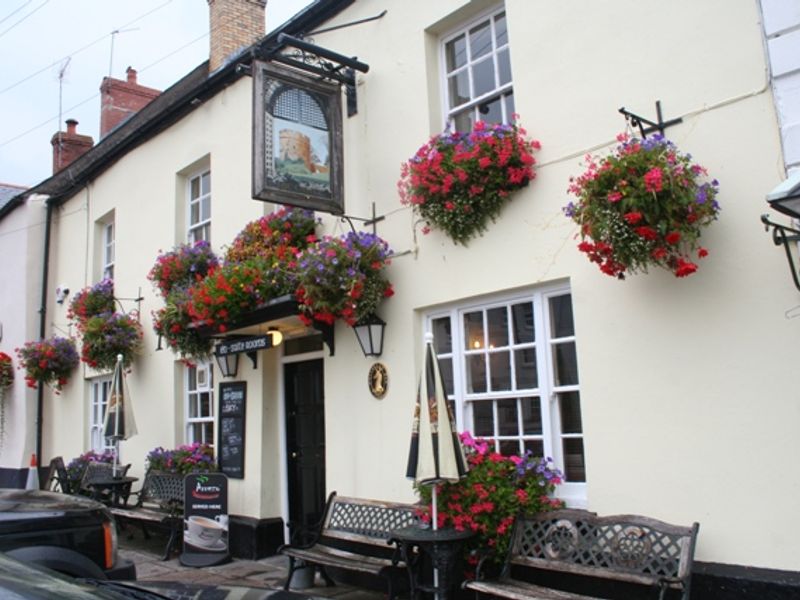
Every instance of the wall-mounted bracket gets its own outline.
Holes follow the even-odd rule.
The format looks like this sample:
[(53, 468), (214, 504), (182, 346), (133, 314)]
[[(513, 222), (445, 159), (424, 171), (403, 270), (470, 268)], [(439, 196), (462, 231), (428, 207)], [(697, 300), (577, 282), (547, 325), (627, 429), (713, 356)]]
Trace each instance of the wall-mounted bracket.
[(370, 218), (365, 218), (345, 215), (341, 215), (341, 219), (349, 224), (353, 232), (357, 232), (352, 220), (360, 221), (367, 226), (371, 225), (373, 235), (377, 235), (377, 230), (376, 226), (378, 222), (385, 220), (386, 216), (377, 216), (375, 204), (373, 201), (371, 209), (372, 215)]
[[(638, 127), (643, 140), (649, 132), (650, 133), (657, 131), (663, 136), (666, 128), (683, 122), (681, 117), (667, 121), (663, 121), (660, 99), (656, 103), (657, 122), (651, 121), (628, 111), (623, 107), (619, 108), (619, 112), (624, 115), (627, 122), (633, 127)], [(649, 127), (643, 127), (645, 123)]]

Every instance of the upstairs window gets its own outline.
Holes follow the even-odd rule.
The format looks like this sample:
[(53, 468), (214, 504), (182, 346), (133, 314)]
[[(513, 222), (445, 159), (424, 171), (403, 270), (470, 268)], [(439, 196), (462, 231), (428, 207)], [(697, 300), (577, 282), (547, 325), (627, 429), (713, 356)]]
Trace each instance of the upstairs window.
[(214, 420), (213, 373), (211, 362), (205, 361), (186, 367), (186, 386), (185, 390), (186, 412), (186, 438), (188, 443), (206, 443), (213, 446), (215, 437)]
[(500, 8), (473, 21), (442, 40), (442, 47), (445, 82), (446, 119), (453, 129), (464, 132), (470, 131), (477, 120), (489, 123), (510, 122), (514, 108), (509, 44), (505, 10)]
[(115, 248), (115, 226), (113, 221), (103, 224), (102, 247), (102, 278), (107, 279), (114, 279)]
[(210, 242), (211, 214), (211, 182), (210, 169), (188, 179), (188, 241), (191, 245), (198, 241), (203, 240)]

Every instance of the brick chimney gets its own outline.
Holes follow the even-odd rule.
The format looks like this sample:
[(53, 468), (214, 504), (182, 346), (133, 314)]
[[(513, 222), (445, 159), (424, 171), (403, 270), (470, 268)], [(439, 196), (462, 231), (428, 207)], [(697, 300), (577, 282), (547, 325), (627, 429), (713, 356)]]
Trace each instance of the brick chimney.
[(253, 44), (265, 35), (265, 12), (267, 0), (207, 0), (209, 7), (210, 33), (210, 59), (209, 71), (213, 72), (239, 53), (243, 49)]
[(100, 87), (101, 95), (101, 110), (100, 133), (101, 139), (119, 124), (126, 119), (143, 108), (160, 94), (159, 90), (137, 84), (137, 71), (129, 66), (126, 71), (127, 77), (127, 82), (109, 77), (104, 77)]
[(93, 147), (94, 142), (91, 136), (78, 134), (76, 130), (79, 122), (73, 119), (66, 120), (67, 132), (60, 131), (52, 136), (51, 143), (53, 150), (53, 173), (60, 171)]

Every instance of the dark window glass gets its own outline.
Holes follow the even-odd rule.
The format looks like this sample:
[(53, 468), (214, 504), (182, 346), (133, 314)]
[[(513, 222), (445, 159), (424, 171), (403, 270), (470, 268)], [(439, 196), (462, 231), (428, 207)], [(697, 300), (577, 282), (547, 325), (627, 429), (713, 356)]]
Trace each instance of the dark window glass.
[(508, 43), (508, 39), (506, 19), (505, 13), (501, 13), (495, 17), (495, 26), (496, 44), (498, 48)]
[(463, 34), (447, 43), (445, 49), (447, 68), (448, 73), (466, 64), (466, 40)]
[(453, 371), (452, 360), (451, 358), (439, 358), (439, 363), (445, 390), (448, 396), (453, 395), (454, 391)]
[(448, 353), (452, 352), (452, 342), (451, 321), (449, 317), (434, 319), (432, 323), (432, 332), (434, 336), (434, 349), (437, 354)]
[(480, 115), (479, 119), (482, 121), (490, 124), (503, 122), (502, 108), (500, 97), (497, 97), (487, 102), (480, 104), (478, 108)]
[(523, 435), (543, 435), (543, 425), (540, 399), (536, 397), (532, 398), (521, 398)]
[(552, 337), (557, 338), (570, 336), (574, 335), (573, 315), (571, 301), (571, 295), (567, 294), (562, 296), (553, 297), (549, 299), (550, 307)]
[(503, 391), (511, 389), (511, 377), (510, 352), (504, 351), (499, 352), (494, 352), (489, 355), (491, 379), (491, 389), (494, 391)]
[(479, 349), (484, 347), (483, 312), (478, 312), (466, 313), (464, 316), (465, 342), (465, 349), (470, 350)]
[(489, 344), (490, 348), (497, 348), (509, 345), (508, 336), (508, 312), (506, 307), (488, 309), (487, 314), (487, 321), (489, 333)]
[(486, 369), (484, 355), (475, 355), (468, 357), (468, 393), (481, 393), (486, 392), (487, 388), (486, 379)]
[(538, 375), (535, 350), (531, 348), (524, 349), (515, 351), (515, 367), (516, 389), (530, 389), (538, 387)]
[(477, 98), (492, 91), (496, 88), (494, 62), (492, 56), (478, 63), (475, 63), (472, 67), (472, 75), (474, 92), (473, 97)]
[(503, 50), (498, 53), (497, 57), (498, 69), (499, 85), (504, 85), (511, 82), (511, 70), (510, 59), (508, 50)]
[(519, 428), (517, 416), (517, 399), (502, 399), (497, 401), (498, 429), (498, 435), (503, 436), (515, 436), (519, 435)]
[(576, 351), (574, 342), (555, 344), (553, 348), (555, 368), (555, 384), (558, 386), (578, 384), (578, 377)]
[(525, 451), (530, 450), (533, 456), (538, 457), (543, 457), (544, 453), (543, 446), (543, 442), (540, 440), (525, 440), (524, 443)]
[(470, 101), (468, 75), (466, 71), (462, 71), (454, 75), (448, 77), (449, 92), (450, 100), (450, 109)]
[(583, 442), (582, 438), (568, 438), (563, 440), (563, 448), (566, 480), (570, 482), (586, 482), (586, 475)]
[(474, 434), (479, 437), (494, 437), (494, 421), (492, 403), (491, 401), (484, 401), (482, 402), (476, 402), (472, 403), (473, 411)]
[(581, 416), (579, 392), (574, 391), (570, 392), (563, 392), (558, 394), (561, 423), (562, 432), (568, 434), (582, 433), (582, 421)]
[(533, 305), (529, 302), (523, 303), (512, 305), (512, 316), (514, 340), (515, 344), (530, 343), (535, 342), (535, 336), (533, 314)]
[(499, 445), (500, 446), (499, 451), (501, 455), (508, 456), (516, 455), (520, 453), (520, 445), (519, 441), (515, 440), (502, 440)]
[(469, 30), (469, 38), (471, 58), (473, 60), (488, 53), (492, 50), (491, 31), (489, 21), (486, 21)]

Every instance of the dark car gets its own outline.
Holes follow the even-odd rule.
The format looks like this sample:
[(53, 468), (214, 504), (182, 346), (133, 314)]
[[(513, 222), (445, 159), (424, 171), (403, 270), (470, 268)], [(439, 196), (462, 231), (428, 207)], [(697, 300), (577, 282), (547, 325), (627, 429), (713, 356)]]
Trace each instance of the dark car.
[(27, 563), (34, 563), (71, 576), (95, 579), (136, 580), (136, 568), (132, 562), (118, 557), (117, 530), (113, 517), (105, 506), (87, 498), (37, 490), (0, 489), (0, 552)]

